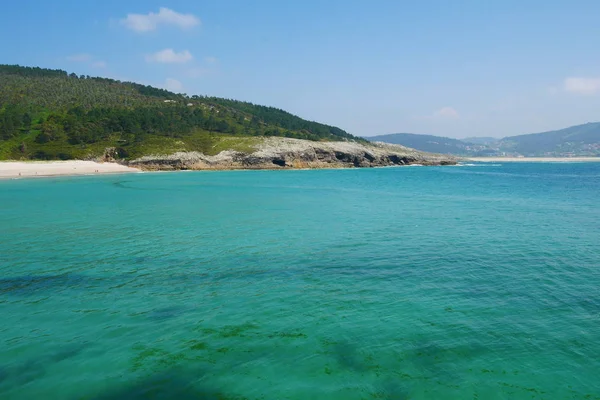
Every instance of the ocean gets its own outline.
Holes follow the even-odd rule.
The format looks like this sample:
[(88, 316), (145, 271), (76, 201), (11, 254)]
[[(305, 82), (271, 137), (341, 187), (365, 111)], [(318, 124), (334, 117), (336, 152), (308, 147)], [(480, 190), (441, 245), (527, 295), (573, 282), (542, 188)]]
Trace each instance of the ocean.
[(0, 181), (0, 398), (5, 399), (450, 399), (600, 399), (600, 163), (503, 163), (445, 167), (405, 167), (376, 169), (151, 173)]

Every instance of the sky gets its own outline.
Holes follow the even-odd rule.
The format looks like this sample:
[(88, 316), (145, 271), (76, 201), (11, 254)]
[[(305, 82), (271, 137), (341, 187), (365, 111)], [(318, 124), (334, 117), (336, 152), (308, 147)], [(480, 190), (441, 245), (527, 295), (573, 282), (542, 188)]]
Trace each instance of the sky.
[(22, 0), (3, 4), (0, 14), (0, 63), (63, 69), (75, 73), (144, 83), (183, 93), (224, 97), (277, 107), (308, 119), (340, 127), (352, 134), (366, 136), (405, 132), (455, 137), (486, 136), (500, 137), (558, 129), (600, 119), (600, 1), (476, 0), (472, 1), (330, 0), (283, 1), (279, 0), (116, 0), (64, 1)]

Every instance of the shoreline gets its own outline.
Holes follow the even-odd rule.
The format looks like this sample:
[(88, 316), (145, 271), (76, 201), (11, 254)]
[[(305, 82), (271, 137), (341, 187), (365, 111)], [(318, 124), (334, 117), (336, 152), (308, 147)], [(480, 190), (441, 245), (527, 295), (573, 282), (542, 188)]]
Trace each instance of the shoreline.
[[(157, 172), (210, 171), (214, 172), (225, 171), (242, 171), (261, 170), (265, 171), (304, 170), (353, 169), (358, 167), (332, 164), (308, 166), (304, 165), (280, 167), (275, 166), (247, 168), (229, 165), (213, 166), (201, 168), (166, 168), (162, 169), (146, 168), (136, 168), (112, 162), (101, 162), (77, 160), (68, 160), (66, 161), (0, 161), (0, 180), (43, 177), (77, 176), (87, 176), (128, 173)], [(488, 163), (509, 162), (552, 163), (600, 162), (600, 157), (486, 157), (472, 157), (468, 158), (458, 159), (458, 166), (463, 162), (475, 162)], [(377, 166), (371, 168), (379, 168), (409, 166), (428, 166), (418, 163), (403, 165)]]
[(130, 161), (128, 165), (148, 170), (229, 170), (248, 169), (252, 170), (313, 169), (354, 168), (417, 164), (430, 165), (455, 165), (458, 161), (457, 157), (422, 152), (401, 146), (381, 143), (331, 142), (315, 142), (301, 139), (266, 137), (261, 140), (251, 152), (228, 149), (214, 155), (208, 155), (194, 151), (183, 151), (170, 154), (147, 155)]
[(428, 166), (430, 165), (415, 163), (415, 164), (361, 167), (330, 164), (326, 164), (315, 166), (299, 166), (277, 167), (277, 166), (246, 168), (238, 166), (213, 166), (206, 168), (167, 168), (163, 169), (145, 168), (136, 168), (112, 162), (100, 162), (76, 160), (68, 160), (66, 161), (0, 161), (0, 181), (7, 180), (34, 178), (64, 177), (73, 176), (88, 176), (129, 173), (158, 173), (181, 172), (215, 172), (264, 171), (299, 171), (332, 170), (368, 169), (387, 168), (397, 168), (415, 166)]
[(143, 172), (139, 169), (130, 167), (116, 163), (111, 163), (107, 162), (103, 163), (91, 161), (72, 160), (66, 161), (0, 161), (0, 180), (9, 179), (44, 177), (71, 176), (81, 176), (102, 175), (109, 174)]
[(470, 157), (462, 159), (465, 161), (482, 162), (537, 162), (544, 163), (561, 162), (565, 163), (584, 162), (600, 162), (600, 157)]
[(415, 165), (433, 166), (444, 165), (455, 165), (460, 161), (457, 157), (421, 152), (401, 146), (379, 143), (369, 144), (346, 141), (334, 142), (316, 142), (298, 139), (277, 137), (264, 137), (250, 150), (241, 151), (233, 149), (223, 150), (217, 154), (209, 155), (195, 151), (182, 151), (169, 154), (146, 155), (120, 164), (114, 162), (108, 149), (100, 159), (107, 162), (83, 161), (20, 161), (0, 162), (0, 179), (26, 177), (84, 175), (149, 171), (174, 171), (195, 170), (214, 171), (237, 170), (289, 170), (312, 169), (363, 168)]

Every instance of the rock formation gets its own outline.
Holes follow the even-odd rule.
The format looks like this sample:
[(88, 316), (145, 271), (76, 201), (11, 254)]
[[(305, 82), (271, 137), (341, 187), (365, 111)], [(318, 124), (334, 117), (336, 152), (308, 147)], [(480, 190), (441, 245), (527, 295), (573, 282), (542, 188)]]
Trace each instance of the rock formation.
[(258, 144), (253, 152), (241, 152), (230, 150), (224, 151), (214, 156), (210, 156), (197, 152), (180, 152), (169, 155), (156, 155), (146, 156), (130, 161), (128, 166), (149, 170), (163, 170), (264, 169), (375, 167), (416, 164), (427, 165), (456, 165), (457, 159), (451, 156), (426, 153), (400, 146), (381, 143), (333, 142), (315, 142), (288, 138), (270, 137), (263, 140)]

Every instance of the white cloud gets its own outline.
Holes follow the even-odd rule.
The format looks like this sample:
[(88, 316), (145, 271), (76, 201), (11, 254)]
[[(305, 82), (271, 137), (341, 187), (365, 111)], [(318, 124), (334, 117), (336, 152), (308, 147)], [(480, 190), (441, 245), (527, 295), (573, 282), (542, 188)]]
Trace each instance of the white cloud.
[(600, 92), (600, 78), (593, 78), (571, 77), (567, 77), (564, 82), (564, 88), (567, 92), (585, 95), (592, 95)]
[(178, 53), (173, 50), (169, 48), (150, 55), (146, 56), (146, 62), (171, 63), (185, 63), (192, 60), (193, 58), (192, 54), (187, 50)]
[(175, 79), (171, 78), (167, 78), (165, 82), (165, 89), (166, 89), (173, 92), (180, 92), (183, 88), (183, 84), (179, 81)]
[(200, 24), (200, 20), (192, 14), (184, 14), (178, 13), (168, 8), (161, 7), (158, 13), (151, 12), (147, 14), (128, 14), (126, 18), (120, 21), (122, 25), (138, 33), (143, 33), (156, 30), (159, 25), (171, 25), (176, 26), (182, 29), (188, 29)]
[(89, 54), (85, 53), (81, 53), (79, 54), (75, 54), (67, 57), (68, 62), (69, 61), (76, 62), (89, 62), (92, 60), (92, 56)]
[(434, 113), (434, 117), (438, 118), (453, 119), (457, 119), (461, 116), (459, 114), (454, 108), (446, 106), (447, 107), (443, 107)]

